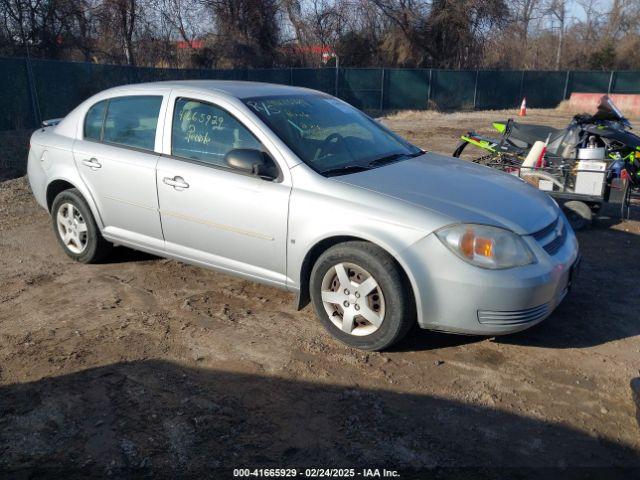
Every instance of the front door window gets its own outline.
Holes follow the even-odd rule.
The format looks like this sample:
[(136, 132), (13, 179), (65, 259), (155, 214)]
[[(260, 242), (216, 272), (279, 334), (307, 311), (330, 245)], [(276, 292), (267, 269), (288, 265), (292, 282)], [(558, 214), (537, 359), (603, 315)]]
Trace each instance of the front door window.
[(176, 102), (173, 118), (171, 152), (175, 156), (190, 159), (217, 166), (225, 166), (224, 157), (230, 150), (242, 148), (263, 150), (262, 145), (245, 127), (230, 114), (222, 109), (207, 103), (179, 97)]

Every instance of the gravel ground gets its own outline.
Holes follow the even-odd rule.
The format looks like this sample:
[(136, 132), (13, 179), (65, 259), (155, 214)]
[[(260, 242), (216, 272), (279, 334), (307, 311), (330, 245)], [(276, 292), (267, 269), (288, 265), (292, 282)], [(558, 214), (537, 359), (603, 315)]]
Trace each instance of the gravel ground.
[[(308, 308), (296, 313), (293, 295), (211, 271), (118, 248), (104, 264), (87, 266), (71, 262), (56, 244), (48, 215), (34, 203), (24, 178), (0, 182), (0, 476), (96, 476), (185, 475), (221, 478), (237, 467), (346, 466), (429, 469), (429, 476), (467, 475), (462, 467), (481, 468), (472, 474), (490, 477), (511, 466), (514, 479), (532, 473), (534, 468), (553, 467), (565, 475), (628, 478), (635, 473), (597, 469), (603, 467), (640, 468), (640, 415), (631, 388), (640, 382), (640, 317), (637, 304), (640, 286), (633, 271), (640, 262), (640, 208), (634, 208), (632, 221), (622, 223), (605, 217), (579, 236), (583, 257), (581, 275), (573, 292), (549, 319), (529, 331), (507, 337), (485, 338), (447, 335), (416, 330), (390, 353), (363, 353), (333, 342)], [(450, 154), (460, 133), (514, 112), (486, 112), (446, 114), (409, 112), (383, 118), (384, 122), (422, 147)], [(527, 121), (566, 124), (567, 112), (531, 111)]]

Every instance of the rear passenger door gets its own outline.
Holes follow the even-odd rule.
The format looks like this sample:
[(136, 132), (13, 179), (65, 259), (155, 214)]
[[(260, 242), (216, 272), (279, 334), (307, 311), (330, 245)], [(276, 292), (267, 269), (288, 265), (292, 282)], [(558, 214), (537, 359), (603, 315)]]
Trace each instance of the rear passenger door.
[(97, 206), (104, 226), (104, 233), (108, 238), (123, 239), (137, 245), (146, 245), (158, 248), (163, 248), (163, 238), (158, 210), (156, 186), (156, 167), (159, 156), (156, 152), (156, 138), (161, 146), (161, 132), (157, 132), (158, 120), (164, 107), (164, 95), (132, 95), (103, 100), (90, 107), (85, 117), (82, 139), (74, 144), (74, 156), (77, 167)]

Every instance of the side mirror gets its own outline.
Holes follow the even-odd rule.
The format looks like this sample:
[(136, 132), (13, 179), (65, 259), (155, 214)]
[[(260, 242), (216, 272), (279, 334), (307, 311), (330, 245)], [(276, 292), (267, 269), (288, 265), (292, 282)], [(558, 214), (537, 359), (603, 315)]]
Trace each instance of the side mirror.
[(232, 168), (261, 177), (262, 178), (272, 180), (278, 177), (278, 171), (274, 161), (264, 152), (254, 149), (232, 149), (224, 156), (224, 161), (226, 165)]

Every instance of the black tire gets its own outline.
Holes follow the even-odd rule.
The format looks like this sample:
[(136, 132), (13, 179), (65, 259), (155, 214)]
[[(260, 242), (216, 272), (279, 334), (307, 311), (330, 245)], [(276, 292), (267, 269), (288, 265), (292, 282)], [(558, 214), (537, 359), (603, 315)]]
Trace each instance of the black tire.
[(567, 218), (574, 231), (578, 231), (586, 228), (591, 225), (593, 218), (593, 214), (591, 208), (586, 203), (579, 201), (567, 201), (562, 207)]
[[(331, 247), (320, 256), (312, 269), (310, 283), (310, 294), (316, 314), (327, 330), (337, 339), (351, 347), (372, 351), (377, 351), (385, 349), (402, 339), (416, 322), (416, 309), (411, 287), (396, 261), (387, 252), (373, 244), (362, 241), (349, 241)], [(370, 334), (358, 336), (344, 332), (333, 323), (325, 309), (321, 296), (322, 284), (325, 274), (340, 263), (354, 264), (370, 273), (376, 281), (384, 297), (385, 309), (382, 322), (376, 331)]]
[(460, 157), (463, 151), (469, 143), (469, 142), (465, 140), (461, 140), (456, 147), (456, 148), (453, 153), (452, 156), (458, 158)]
[(623, 200), (621, 206), (621, 220), (630, 220), (631, 202), (631, 185), (629, 181), (627, 181), (625, 187), (625, 191), (623, 196)]
[[(82, 263), (95, 263), (105, 258), (111, 250), (113, 245), (105, 240), (100, 233), (90, 209), (83, 197), (77, 189), (69, 189), (58, 194), (53, 201), (51, 212), (52, 223), (55, 235), (64, 252), (71, 258)], [(84, 249), (80, 252), (75, 252), (70, 249), (62, 238), (60, 230), (58, 226), (58, 213), (64, 206), (70, 204), (78, 210), (80, 217), (86, 225), (86, 233)]]

